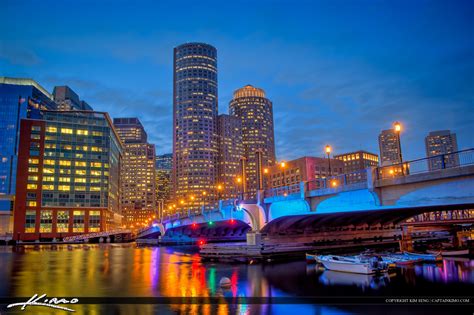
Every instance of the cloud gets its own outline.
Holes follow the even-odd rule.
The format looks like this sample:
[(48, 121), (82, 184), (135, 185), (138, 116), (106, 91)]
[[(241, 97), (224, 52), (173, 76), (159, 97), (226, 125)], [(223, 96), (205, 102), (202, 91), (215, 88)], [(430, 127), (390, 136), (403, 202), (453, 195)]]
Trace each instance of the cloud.
[(5, 60), (13, 65), (30, 66), (37, 65), (42, 62), (41, 58), (33, 51), (26, 48), (22, 48), (21, 46), (16, 46), (8, 45), (5, 43), (0, 46), (0, 58)]

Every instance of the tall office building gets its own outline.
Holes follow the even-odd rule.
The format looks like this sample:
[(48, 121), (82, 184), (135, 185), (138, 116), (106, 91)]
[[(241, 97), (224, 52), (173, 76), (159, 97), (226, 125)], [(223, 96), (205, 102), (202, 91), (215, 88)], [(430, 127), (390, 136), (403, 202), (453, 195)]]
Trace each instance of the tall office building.
[(14, 221), (14, 239), (27, 241), (60, 239), (64, 237), (79, 234), (111, 230), (121, 226), (119, 174), (122, 146), (107, 113), (87, 111), (43, 111), (43, 119), (23, 119), (21, 123)]
[(124, 152), (121, 168), (120, 176), (121, 180), (121, 206), (124, 219), (124, 225), (135, 228), (140, 226), (146, 224), (146, 220), (158, 216), (157, 207), (155, 175), (155, 145), (147, 143), (147, 135), (141, 123), (138, 118), (114, 118), (114, 125), (120, 138), (123, 142)]
[(162, 155), (157, 155), (155, 165), (156, 179), (155, 183), (156, 187), (156, 192), (157, 200), (159, 207), (162, 211), (167, 212), (166, 207), (169, 203), (171, 195), (171, 188), (172, 190), (171, 179), (172, 166), (173, 154), (164, 154)]
[(336, 155), (335, 154), (334, 158), (344, 162), (344, 174), (346, 174), (346, 184), (354, 183), (363, 181), (367, 179), (367, 172), (361, 172), (370, 167), (374, 167), (378, 166), (379, 162), (379, 158), (377, 154), (376, 154), (361, 150), (358, 151)]
[(75, 110), (92, 110), (90, 105), (84, 101), (79, 99), (79, 97), (70, 87), (66, 86), (55, 86), (53, 92), (54, 100), (57, 104), (58, 110), (68, 111)]
[(230, 102), (229, 109), (230, 114), (241, 119), (242, 127), (242, 138), (244, 149), (244, 155), (247, 160), (246, 165), (247, 190), (251, 193), (255, 193), (257, 186), (257, 180), (256, 165), (257, 161), (255, 153), (258, 149), (262, 151), (262, 168), (273, 165), (275, 161), (274, 131), (272, 102), (266, 98), (264, 90), (247, 85), (242, 88), (235, 91), (233, 96), (233, 100)]
[[(174, 198), (188, 201), (181, 206), (182, 210), (200, 208), (202, 204), (215, 197), (215, 187), (217, 176), (217, 162), (218, 156), (217, 129), (217, 52), (215, 48), (207, 44), (201, 43), (187, 43), (174, 48), (173, 125), (173, 170), (172, 177)], [(205, 197), (202, 192), (206, 192)]]
[[(425, 143), (426, 153), (427, 157), (432, 157), (445, 154), (453, 153), (458, 151), (458, 147), (456, 134), (451, 132), (450, 130), (443, 130), (439, 131), (431, 131), (425, 139)], [(437, 158), (432, 158), (428, 161), (428, 165), (430, 170), (436, 170), (438, 169), (454, 167), (459, 165), (459, 156), (456, 154), (449, 154), (451, 155), (441, 156)]]
[(237, 182), (237, 178), (240, 174), (240, 159), (244, 154), (242, 139), (242, 123), (240, 118), (224, 114), (218, 116), (218, 139), (219, 149), (218, 172), (218, 179), (217, 183), (218, 191), (218, 198), (225, 199), (235, 198), (239, 192), (239, 185)]
[(13, 214), (16, 186), (18, 154), (18, 150), (20, 135), (20, 120), (25, 118), (40, 119), (42, 109), (56, 109), (56, 105), (53, 100), (53, 96), (37, 83), (30, 79), (0, 77), (0, 233), (12, 232), (13, 226)]
[(381, 166), (387, 166), (403, 162), (400, 159), (400, 144), (399, 139), (395, 130), (393, 129), (389, 129), (387, 130), (383, 130), (379, 135), (380, 160)]

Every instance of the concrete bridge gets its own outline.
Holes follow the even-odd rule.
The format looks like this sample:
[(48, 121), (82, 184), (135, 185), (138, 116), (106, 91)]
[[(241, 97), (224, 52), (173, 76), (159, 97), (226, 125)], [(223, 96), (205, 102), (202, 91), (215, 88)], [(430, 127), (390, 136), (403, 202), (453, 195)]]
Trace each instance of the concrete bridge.
[[(219, 208), (199, 215), (177, 216), (165, 219), (159, 229), (148, 229), (143, 232), (142, 237), (161, 235), (166, 238), (179, 238), (179, 231), (184, 231), (183, 226), (223, 221), (224, 225), (228, 224), (229, 235), (222, 235), (225, 240), (234, 232), (230, 232), (230, 220), (240, 221), (248, 225), (253, 232), (264, 231), (267, 224), (279, 218), (284, 221), (291, 220), (291, 216), (354, 213), (372, 211), (389, 210), (418, 209), (412, 216), (425, 212), (448, 210), (465, 210), (474, 208), (474, 148), (446, 155), (405, 162), (397, 165), (370, 168), (354, 174), (349, 174), (304, 182), (295, 185), (257, 191), (254, 198), (239, 198), (219, 202)], [(446, 159), (455, 160), (457, 163), (443, 163)], [(390, 212), (382, 211), (381, 216)], [(341, 226), (346, 223), (340, 222)]]

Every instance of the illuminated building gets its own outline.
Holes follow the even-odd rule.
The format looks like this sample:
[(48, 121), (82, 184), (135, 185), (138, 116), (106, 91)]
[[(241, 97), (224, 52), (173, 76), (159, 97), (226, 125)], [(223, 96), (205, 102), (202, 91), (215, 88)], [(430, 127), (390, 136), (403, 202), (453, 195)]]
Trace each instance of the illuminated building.
[[(217, 177), (217, 161), (218, 157), (217, 146), (217, 52), (215, 48), (207, 44), (199, 43), (187, 43), (174, 48), (174, 82), (173, 91), (174, 95), (173, 108), (173, 170), (172, 174), (173, 196), (177, 200), (194, 196), (194, 200), (186, 202), (186, 209), (200, 209), (201, 205), (214, 197), (214, 189)], [(207, 192), (204, 197), (201, 192)]]
[(78, 95), (68, 86), (55, 86), (53, 92), (54, 101), (56, 102), (58, 110), (68, 111), (75, 110), (92, 110), (91, 106), (84, 101), (80, 100)]
[(163, 211), (167, 211), (165, 206), (167, 205), (170, 199), (171, 189), (171, 182), (172, 160), (172, 154), (165, 154), (161, 155), (157, 155), (156, 158), (155, 168), (156, 176), (156, 182), (155, 180), (157, 200), (159, 202), (159, 206), (163, 207)]
[[(281, 163), (268, 167), (268, 173), (264, 174), (268, 188), (275, 188), (295, 185), (289, 188), (288, 192), (290, 193), (298, 191), (300, 182), (308, 182), (317, 179), (322, 179), (340, 175), (344, 173), (344, 163), (337, 159), (330, 159), (330, 166), (331, 170), (329, 172), (329, 162), (327, 158), (313, 157), (309, 157), (305, 156), (291, 161), (285, 161), (283, 167)], [(319, 182), (315, 184), (319, 185)]]
[(155, 179), (155, 145), (147, 143), (147, 135), (141, 123), (138, 118), (114, 118), (114, 125), (120, 138), (123, 142), (124, 150), (120, 173), (121, 179), (121, 207), (124, 218), (124, 225), (136, 227), (145, 224), (146, 220), (157, 216), (157, 205)]
[(400, 144), (399, 139), (395, 130), (393, 129), (387, 129), (389, 130), (384, 130), (380, 133), (379, 138), (380, 158), (380, 162), (381, 166), (387, 166), (403, 162), (400, 159), (401, 156), (400, 151)]
[(218, 180), (216, 186), (218, 193), (218, 198), (225, 199), (235, 198), (239, 192), (239, 186), (237, 182), (237, 178), (240, 173), (240, 159), (244, 154), (242, 139), (242, 124), (240, 118), (224, 114), (218, 116), (218, 137), (219, 149), (218, 172)]
[(344, 174), (346, 174), (346, 183), (352, 183), (359, 182), (363, 181), (367, 179), (367, 174), (362, 171), (370, 167), (374, 167), (378, 166), (379, 158), (377, 154), (376, 154), (361, 150), (358, 151), (336, 155), (335, 154), (334, 158), (344, 162)]
[(247, 85), (242, 88), (235, 91), (229, 106), (229, 111), (231, 115), (241, 119), (242, 127), (242, 138), (244, 150), (244, 155), (247, 160), (246, 167), (246, 175), (248, 191), (254, 194), (257, 188), (256, 157), (255, 153), (258, 149), (262, 151), (262, 168), (275, 164), (275, 155), (274, 132), (272, 102), (266, 98), (264, 90)]
[[(425, 145), (427, 157), (433, 157), (438, 155), (445, 154), (453, 153), (458, 151), (457, 138), (455, 133), (451, 133), (450, 130), (443, 130), (439, 131), (431, 131), (425, 139)], [(433, 158), (428, 161), (428, 165), (430, 170), (436, 170), (438, 169), (454, 167), (459, 165), (459, 156), (456, 154), (453, 154), (437, 158)]]
[(87, 111), (43, 111), (43, 119), (22, 119), (21, 124), (14, 220), (14, 238), (18, 240), (49, 240), (79, 234), (111, 230), (121, 226), (122, 217), (120, 213), (120, 176), (119, 172), (122, 149), (122, 145), (107, 113)]
[(0, 233), (12, 232), (13, 228), (13, 214), (16, 186), (18, 154), (20, 120), (26, 118), (39, 119), (41, 116), (41, 109), (48, 109), (52, 110), (56, 109), (56, 105), (51, 94), (33, 80), (28, 79), (0, 77)]

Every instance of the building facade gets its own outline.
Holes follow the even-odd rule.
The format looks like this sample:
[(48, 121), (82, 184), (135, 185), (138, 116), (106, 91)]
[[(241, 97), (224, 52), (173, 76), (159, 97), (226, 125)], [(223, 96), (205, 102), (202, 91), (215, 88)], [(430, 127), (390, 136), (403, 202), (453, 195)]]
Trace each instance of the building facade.
[(165, 154), (161, 155), (157, 155), (156, 158), (155, 168), (156, 178), (155, 184), (156, 186), (156, 193), (158, 205), (161, 214), (169, 214), (168, 211), (169, 211), (167, 206), (170, 204), (172, 185), (171, 181), (171, 177), (173, 158), (173, 154)]
[(122, 218), (120, 208), (120, 163), (122, 152), (122, 145), (107, 113), (87, 111), (44, 111), (42, 119), (22, 119), (21, 124), (14, 220), (14, 239), (27, 241), (60, 239), (67, 236), (93, 232), (106, 231), (121, 227)]
[(343, 161), (336, 159), (331, 159), (316, 157), (302, 157), (297, 159), (285, 162), (283, 167), (282, 164), (277, 164), (269, 167), (266, 175), (266, 188), (271, 188), (269, 189), (284, 187), (288, 187), (287, 192), (291, 193), (299, 191), (299, 186), (300, 182), (310, 182), (312, 189), (320, 188), (324, 187), (324, 181), (317, 181), (320, 179), (332, 178), (340, 175), (344, 173), (344, 165)]
[(264, 90), (247, 85), (242, 88), (235, 91), (232, 100), (229, 105), (229, 109), (230, 115), (240, 118), (242, 126), (242, 139), (244, 151), (244, 155), (246, 159), (246, 183), (247, 191), (251, 193), (255, 193), (257, 189), (257, 160), (255, 152), (259, 150), (262, 152), (262, 168), (274, 165), (275, 161), (274, 127), (273, 118), (273, 106), (271, 101), (267, 99)]
[(147, 135), (141, 123), (138, 118), (114, 118), (114, 125), (119, 136), (123, 143), (124, 151), (120, 172), (121, 182), (121, 206), (125, 227), (136, 228), (145, 225), (147, 220), (154, 218), (158, 215), (156, 192), (155, 173), (155, 145), (147, 143)]
[(240, 118), (238, 117), (223, 114), (218, 116), (218, 137), (219, 149), (218, 172), (218, 179), (217, 183), (218, 195), (218, 199), (227, 199), (236, 198), (239, 192), (239, 186), (237, 179), (240, 175), (240, 159), (244, 154), (242, 138), (242, 123)]
[[(429, 170), (435, 170), (445, 168), (455, 167), (459, 165), (459, 157), (457, 154), (449, 154), (449, 153), (457, 152), (458, 150), (457, 138), (455, 133), (453, 133), (449, 130), (443, 130), (439, 131), (431, 131), (425, 139), (426, 156), (432, 158), (428, 160), (428, 164)], [(444, 155), (448, 154), (450, 155), (442, 156), (438, 155)], [(433, 158), (437, 156), (440, 157)]]
[(80, 100), (78, 95), (68, 86), (57, 86), (53, 88), (53, 93), (54, 101), (56, 102), (58, 110), (66, 111), (77, 110), (92, 110), (90, 105), (84, 101)]
[(389, 166), (394, 164), (398, 164), (402, 162), (400, 158), (401, 155), (400, 150), (401, 150), (399, 138), (395, 130), (393, 129), (389, 129), (387, 130), (383, 130), (379, 135), (380, 162), (380, 166)]
[(56, 105), (51, 94), (33, 80), (27, 79), (0, 77), (0, 233), (12, 232), (13, 228), (13, 213), (16, 189), (18, 154), (20, 135), (20, 120), (27, 118), (38, 119), (42, 117), (41, 110), (52, 110), (56, 109)]
[(173, 197), (177, 200), (190, 200), (185, 205), (187, 209), (200, 209), (201, 205), (214, 196), (214, 189), (217, 177), (218, 146), (217, 141), (217, 98), (218, 94), (217, 79), (217, 50), (208, 44), (198, 43), (187, 43), (174, 48), (173, 125), (173, 170), (172, 174), (173, 190)]
[(373, 167), (377, 167), (379, 163), (379, 158), (377, 154), (376, 154), (361, 150), (353, 152), (340, 154), (333, 157), (339, 160), (344, 163), (344, 169), (345, 179), (347, 184), (365, 181), (367, 180), (367, 173), (364, 171), (368, 168)]

